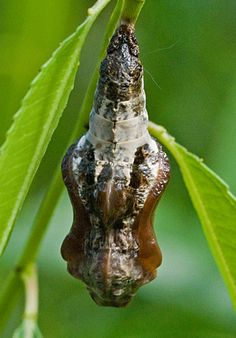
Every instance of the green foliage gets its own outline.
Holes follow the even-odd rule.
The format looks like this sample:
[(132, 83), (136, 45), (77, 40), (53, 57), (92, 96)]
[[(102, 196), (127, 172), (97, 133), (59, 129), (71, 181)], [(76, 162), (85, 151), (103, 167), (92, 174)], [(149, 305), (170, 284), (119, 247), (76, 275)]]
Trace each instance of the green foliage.
[(13, 335), (13, 338), (43, 338), (43, 337), (37, 325), (37, 323), (35, 323), (35, 321), (29, 319), (25, 319), (20, 326), (15, 331)]
[(73, 88), (74, 81), (79, 61), (81, 49), (83, 45), (88, 32), (96, 18), (100, 12), (110, 0), (98, 1), (90, 10), (88, 18), (82, 25), (78, 27), (77, 31), (64, 41), (49, 60), (42, 68), (38, 76), (34, 79), (28, 92), (23, 101), (20, 109), (14, 117), (14, 121), (8, 133), (6, 141), (1, 148), (0, 161), (0, 206), (1, 210), (0, 219), (0, 255), (2, 254), (10, 235), (17, 214), (22, 205), (34, 176), (40, 163), (67, 102), (70, 93)]
[(212, 253), (217, 262), (231, 293), (232, 299), (236, 307), (236, 230), (235, 226), (236, 222), (236, 199), (229, 191), (228, 186), (196, 156), (187, 151), (184, 147), (175, 142), (174, 138), (169, 135), (165, 129), (150, 122), (150, 130), (154, 136), (158, 138), (170, 151), (179, 165), (185, 183), (193, 203), (204, 229), (208, 241), (212, 250)]
[[(172, 181), (158, 212), (158, 239), (163, 251), (164, 263), (161, 267), (158, 280), (140, 291), (133, 303), (121, 311), (98, 308), (90, 301), (87, 293), (80, 283), (66, 275), (65, 264), (58, 257), (60, 244), (70, 225), (71, 212), (66, 201), (61, 202), (41, 254), (40, 268), (42, 296), (40, 302), (40, 326), (47, 337), (120, 337), (120, 331), (123, 337), (152, 337), (157, 333), (159, 337), (235, 337), (236, 328), (227, 295), (207, 251), (196, 221), (192, 215), (174, 164), (172, 162)], [(214, 3), (207, 1), (191, 2), (184, 0), (180, 2), (146, 2), (138, 31), (144, 65), (164, 90), (159, 92), (156, 105), (156, 90), (147, 73), (146, 84), (149, 114), (156, 123), (158, 111), (158, 122), (168, 126), (181, 141), (211, 160), (211, 165), (224, 175), (226, 167), (228, 181), (234, 182), (233, 162), (235, 158), (235, 151), (227, 159), (229, 136), (219, 122), (227, 120), (228, 130), (235, 125), (235, 117), (227, 114), (227, 102), (233, 100), (229, 93), (234, 89), (232, 49), (235, 35), (231, 34), (234, 20), (233, 11), (234, 2)], [(5, 245), (15, 219), (28, 191), (30, 184), (55, 130), (73, 85), (81, 48), (87, 33), (98, 13), (108, 1), (99, 0), (88, 18), (71, 37), (64, 41), (33, 83), (16, 117), (0, 156), (0, 224), (1, 252)], [(228, 191), (224, 183), (197, 158), (175, 142), (162, 128), (152, 125), (153, 132), (174, 156), (181, 170), (185, 182), (213, 253), (231, 293), (232, 299), (235, 300), (235, 199)], [(53, 179), (47, 177), (53, 155), (58, 152), (62, 158), (60, 144), (66, 144), (68, 139), (63, 139), (65, 122), (72, 127), (70, 143), (83, 132), (93, 97), (97, 76), (97, 67), (78, 116), (77, 111), (73, 121), (69, 120), (73, 114), (68, 114), (59, 126), (59, 132), (44, 161), (45, 171), (41, 170), (36, 178), (39, 186), (48, 180), (49, 186), (37, 214), (29, 239), (25, 242), (26, 233), (24, 225), (32, 222), (34, 215), (32, 209), (40, 203), (38, 190), (31, 193), (23, 211), (27, 214), (18, 218), (18, 227), (14, 230), (13, 242), (4, 256), (0, 275), (5, 278), (5, 271), (11, 270), (6, 289), (2, 289), (0, 304), (1, 321), (9, 317), (10, 305), (18, 292), (20, 283), (19, 273), (12, 266), (13, 256), (19, 256), (19, 247), (24, 247), (16, 266), (25, 268), (28, 263), (35, 260), (42, 240), (62, 190), (60, 175), (58, 168)], [(61, 18), (69, 25), (86, 4), (73, 0), (66, 2), (57, 0), (57, 8), (61, 8)], [(95, 37), (85, 52), (84, 68), (89, 67), (100, 36), (106, 23), (103, 17), (102, 25), (97, 27)], [(105, 39), (105, 46), (115, 24), (122, 5), (120, 0)], [(36, 25), (41, 28), (51, 26), (54, 12), (52, 7), (47, 22)], [(23, 55), (27, 53), (27, 39), (21, 37)], [(40, 7), (48, 9), (48, 2), (40, 0)], [(36, 0), (28, 14), (34, 17)], [(86, 76), (84, 72), (79, 80), (83, 87)], [(223, 164), (218, 160), (219, 151), (225, 159)], [(4, 111), (6, 104), (0, 94), (0, 100)], [(12, 13), (10, 2), (3, 5)], [(82, 98), (77, 95), (76, 100), (72, 110)], [(25, 328), (24, 322), (18, 331), (18, 336)], [(0, 19), (4, 18), (5, 10), (0, 10)], [(17, 24), (13, 25), (10, 17), (9, 25), (17, 30)], [(68, 20), (65, 19), (65, 5), (68, 9)], [(24, 91), (21, 76), (18, 85)], [(9, 322), (9, 329), (12, 334), (13, 323)], [(5, 67), (0, 54), (1, 68)], [(13, 0), (13, 7), (17, 7), (17, 1)], [(19, 323), (15, 319), (14, 328)], [(5, 24), (1, 19), (0, 26)], [(0, 42), (4, 41), (0, 34)], [(11, 47), (14, 53), (14, 43)]]

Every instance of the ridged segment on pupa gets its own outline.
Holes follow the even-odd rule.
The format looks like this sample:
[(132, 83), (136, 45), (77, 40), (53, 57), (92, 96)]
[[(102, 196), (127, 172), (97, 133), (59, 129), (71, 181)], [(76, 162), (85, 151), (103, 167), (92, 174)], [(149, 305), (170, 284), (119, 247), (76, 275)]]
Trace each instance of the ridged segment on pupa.
[(73, 145), (69, 149), (62, 163), (63, 179), (68, 190), (73, 207), (74, 215), (73, 225), (62, 246), (62, 256), (68, 263), (68, 270), (75, 277), (80, 279), (86, 284), (93, 299), (100, 305), (121, 307), (127, 305), (139, 287), (155, 278), (157, 268), (161, 263), (161, 253), (155, 237), (152, 224), (153, 212), (168, 182), (170, 169), (168, 160), (159, 143), (150, 136), (147, 129), (148, 118), (146, 110), (145, 95), (143, 85), (143, 70), (139, 57), (139, 48), (134, 33), (134, 28), (130, 25), (121, 25), (116, 31), (107, 50), (107, 55), (101, 65), (100, 76), (90, 117), (90, 124), (89, 131)]

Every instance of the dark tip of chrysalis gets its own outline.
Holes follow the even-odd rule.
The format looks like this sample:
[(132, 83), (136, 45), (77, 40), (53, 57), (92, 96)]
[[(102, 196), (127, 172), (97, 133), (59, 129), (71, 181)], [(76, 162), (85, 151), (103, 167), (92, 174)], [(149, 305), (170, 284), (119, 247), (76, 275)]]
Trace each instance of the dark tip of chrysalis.
[(127, 45), (130, 54), (137, 57), (139, 56), (139, 48), (137, 40), (134, 34), (135, 32), (134, 26), (130, 25), (121, 25), (116, 31), (113, 36), (108, 47), (107, 52), (109, 54), (114, 53), (112, 52), (118, 51), (119, 54), (125, 46), (123, 45)]
[(139, 57), (139, 48), (137, 40), (134, 34), (134, 27), (131, 25), (121, 25), (114, 34), (107, 49), (107, 54), (101, 65), (100, 72), (100, 78), (98, 86), (99, 94), (104, 95), (109, 99), (113, 101), (116, 100), (128, 100), (133, 96), (139, 95), (142, 87), (142, 81), (143, 69)]

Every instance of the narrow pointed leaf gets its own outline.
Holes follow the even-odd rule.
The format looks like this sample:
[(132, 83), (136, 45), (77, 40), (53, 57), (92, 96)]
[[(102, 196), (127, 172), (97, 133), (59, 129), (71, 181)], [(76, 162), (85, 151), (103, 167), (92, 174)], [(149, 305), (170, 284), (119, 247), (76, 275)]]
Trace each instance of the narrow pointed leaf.
[(185, 183), (196, 211), (203, 226), (204, 231), (215, 259), (227, 285), (234, 304), (236, 307), (236, 199), (230, 192), (228, 187), (223, 180), (205, 165), (201, 159), (189, 152), (182, 146), (175, 142), (174, 138), (169, 135), (163, 127), (158, 126), (150, 122), (150, 130), (153, 135), (159, 139), (161, 143), (165, 145), (173, 155), (179, 166)]
[(38, 76), (34, 79), (28, 92), (23, 100), (21, 107), (14, 117), (14, 121), (7, 135), (6, 140), (1, 149), (0, 156), (0, 255), (2, 254), (10, 235), (17, 214), (22, 205), (34, 176), (40, 163), (68, 100), (69, 95), (72, 89), (79, 62), (81, 49), (83, 45), (88, 32), (96, 18), (101, 11), (111, 0), (98, 0), (94, 6), (89, 9), (87, 18), (83, 24), (79, 26), (75, 33), (64, 41), (49, 60), (42, 68)]

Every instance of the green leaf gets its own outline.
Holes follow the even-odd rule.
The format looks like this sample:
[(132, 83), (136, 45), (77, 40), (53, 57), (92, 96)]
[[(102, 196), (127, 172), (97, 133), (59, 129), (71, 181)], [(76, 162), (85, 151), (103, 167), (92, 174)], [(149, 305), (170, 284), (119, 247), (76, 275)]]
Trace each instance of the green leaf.
[(6, 140), (1, 149), (0, 159), (0, 255), (2, 254), (6, 245), (13, 227), (14, 222), (29, 189), (31, 183), (57, 125), (68, 100), (70, 93), (72, 89), (79, 62), (81, 49), (90, 28), (100, 12), (111, 0), (98, 0), (94, 6), (89, 9), (87, 18), (70, 37), (66, 39), (54, 53), (47, 63), (43, 66), (38, 76), (34, 79), (28, 92), (23, 100), (20, 110), (16, 114), (12, 125), (7, 135)]
[(203, 226), (204, 231), (215, 259), (227, 285), (233, 302), (236, 308), (236, 198), (230, 192), (224, 181), (205, 165), (201, 159), (189, 152), (182, 146), (175, 142), (174, 138), (169, 135), (163, 127), (158, 126), (150, 122), (150, 132), (156, 137), (167, 147), (174, 157), (178, 164), (182, 173), (183, 178), (195, 209)]
[(22, 322), (22, 323), (15, 331), (13, 335), (13, 338), (43, 338), (43, 336), (40, 331), (37, 324), (34, 320), (26, 319)]

